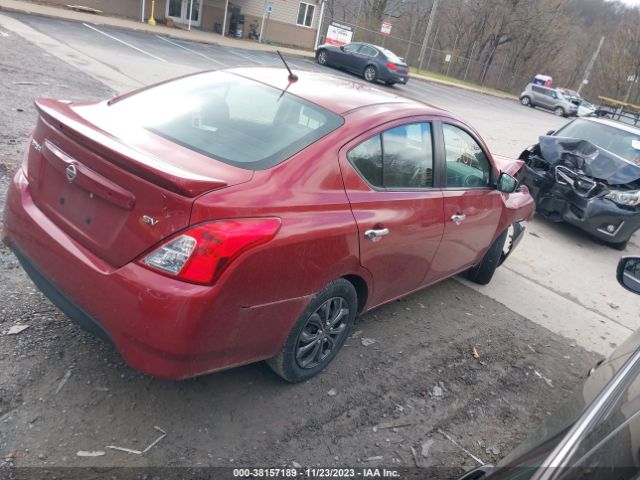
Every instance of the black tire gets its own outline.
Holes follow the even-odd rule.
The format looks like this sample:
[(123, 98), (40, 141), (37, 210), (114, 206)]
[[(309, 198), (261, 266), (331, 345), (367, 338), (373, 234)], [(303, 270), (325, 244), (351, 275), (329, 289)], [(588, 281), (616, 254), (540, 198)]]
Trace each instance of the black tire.
[(508, 234), (508, 230), (505, 230), (493, 243), (485, 254), (480, 263), (466, 272), (466, 277), (471, 281), (483, 285), (489, 284), (500, 262), (503, 252), (504, 245)]
[(323, 49), (318, 52), (316, 57), (317, 61), (320, 65), (327, 65), (328, 58), (328, 54), (326, 50), (324, 49)]
[(565, 117), (566, 115), (566, 114), (565, 110), (561, 107), (557, 107), (554, 109), (554, 113), (556, 116), (560, 116)]
[[(358, 301), (356, 290), (350, 282), (344, 279), (337, 279), (327, 285), (315, 295), (290, 332), (280, 352), (274, 357), (266, 361), (268, 365), (280, 376), (288, 382), (295, 383), (304, 381), (314, 376), (324, 369), (334, 358), (350, 334), (356, 315)], [(334, 318), (339, 318), (331, 329), (329, 322)], [(339, 330), (334, 338), (330, 332)], [(335, 312), (346, 308), (347, 312)], [(316, 346), (309, 348), (310, 344)]]
[(371, 65), (367, 65), (363, 71), (363, 75), (364, 79), (370, 82), (376, 82), (377, 78), (377, 71), (375, 66)]
[(525, 106), (532, 106), (531, 104), (531, 100), (528, 96), (524, 96), (520, 98), (520, 103)]

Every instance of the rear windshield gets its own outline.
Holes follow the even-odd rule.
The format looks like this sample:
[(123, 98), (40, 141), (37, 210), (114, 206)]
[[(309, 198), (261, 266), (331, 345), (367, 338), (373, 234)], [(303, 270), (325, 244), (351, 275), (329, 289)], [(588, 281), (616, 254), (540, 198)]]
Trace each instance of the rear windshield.
[(120, 100), (110, 106), (119, 117), (149, 130), (187, 148), (235, 166), (252, 170), (266, 169), (278, 164), (338, 128), (344, 122), (340, 116), (286, 92), (228, 72), (212, 72), (188, 77), (161, 85)]
[(391, 51), (386, 49), (382, 49), (384, 54), (390, 62), (395, 63), (403, 63), (402, 59), (401, 59)]

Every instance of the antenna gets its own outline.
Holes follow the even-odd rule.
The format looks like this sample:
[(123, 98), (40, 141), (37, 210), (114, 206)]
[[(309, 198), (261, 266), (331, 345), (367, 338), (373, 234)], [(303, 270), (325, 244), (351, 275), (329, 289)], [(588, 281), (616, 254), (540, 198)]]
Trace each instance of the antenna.
[(288, 80), (289, 78), (290, 82), (294, 82), (298, 80), (298, 76), (293, 73), (285, 60), (281, 54), (279, 50), (277, 50), (277, 53), (287, 69), (289, 73)]

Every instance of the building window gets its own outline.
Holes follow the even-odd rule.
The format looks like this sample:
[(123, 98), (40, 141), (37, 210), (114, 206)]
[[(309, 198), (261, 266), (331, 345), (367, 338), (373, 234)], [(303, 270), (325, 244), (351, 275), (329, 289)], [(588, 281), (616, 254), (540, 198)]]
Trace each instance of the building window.
[(307, 27), (311, 27), (313, 19), (314, 12), (315, 6), (310, 4), (300, 2), (299, 6), (299, 10), (297, 20), (298, 25)]

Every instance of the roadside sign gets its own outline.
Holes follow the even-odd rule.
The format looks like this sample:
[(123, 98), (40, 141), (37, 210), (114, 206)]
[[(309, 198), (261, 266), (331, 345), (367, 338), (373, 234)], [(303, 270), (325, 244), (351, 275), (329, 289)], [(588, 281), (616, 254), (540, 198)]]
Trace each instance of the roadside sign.
[(353, 35), (353, 28), (350, 26), (338, 23), (332, 21), (328, 27), (328, 28), (325, 40), (325, 44), (339, 46), (347, 44), (351, 42)]
[(266, 5), (268, 6), (267, 7), (266, 12), (267, 14), (271, 14), (273, 10), (273, 5), (274, 4), (270, 3)]
[(383, 21), (381, 26), (380, 33), (382, 35), (387, 36), (391, 34), (392, 26), (392, 24), (388, 21)]
[(445, 62), (450, 62), (451, 60), (451, 56), (452, 58), (451, 54), (446, 54), (445, 58)]

